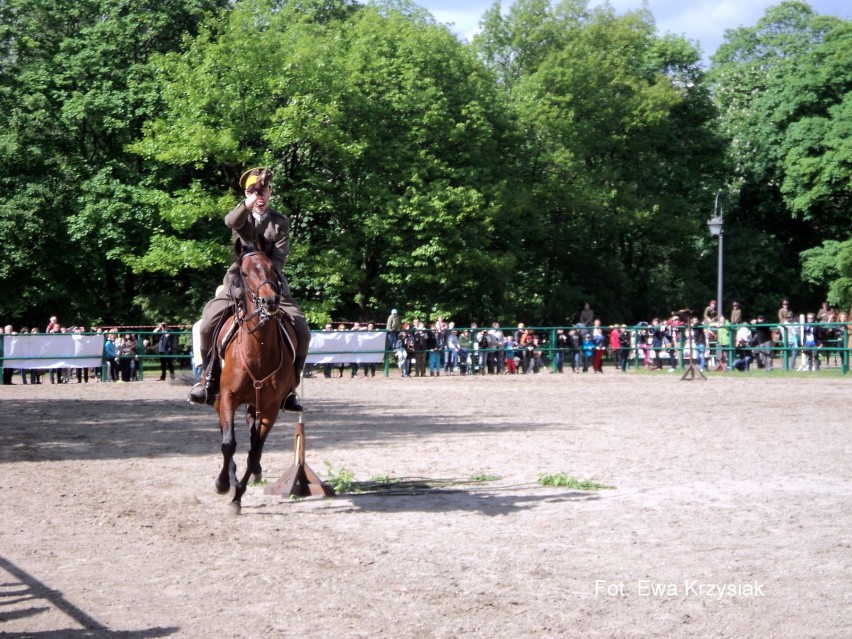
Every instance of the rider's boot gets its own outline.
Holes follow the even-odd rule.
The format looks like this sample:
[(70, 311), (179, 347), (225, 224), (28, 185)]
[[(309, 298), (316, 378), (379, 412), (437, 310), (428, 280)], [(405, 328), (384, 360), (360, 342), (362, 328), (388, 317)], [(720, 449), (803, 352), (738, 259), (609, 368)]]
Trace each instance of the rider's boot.
[(187, 401), (191, 403), (202, 405), (214, 405), (219, 389), (219, 380), (220, 364), (218, 356), (214, 353), (209, 353), (204, 357), (203, 366), (204, 369), (202, 381), (196, 384), (190, 391)]
[[(298, 393), (297, 395), (294, 389), (286, 398), (282, 404), (282, 409), (286, 411), (295, 412), (302, 412), (303, 410)], [(301, 374), (306, 358), (303, 356), (297, 356), (294, 361), (295, 377), (295, 387), (298, 387), (301, 382)]]

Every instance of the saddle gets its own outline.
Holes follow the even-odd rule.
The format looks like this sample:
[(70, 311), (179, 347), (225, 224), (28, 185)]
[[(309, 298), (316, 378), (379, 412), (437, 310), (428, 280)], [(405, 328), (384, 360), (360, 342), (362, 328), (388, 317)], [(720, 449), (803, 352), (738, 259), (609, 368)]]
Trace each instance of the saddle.
[[(217, 346), (217, 354), (220, 361), (224, 361), (225, 352), (227, 347), (234, 338), (237, 333), (239, 327), (239, 323), (234, 315), (225, 320), (224, 324), (215, 335), (214, 342)], [(289, 344), (291, 351), (295, 356), (296, 351), (294, 342), (295, 334), (295, 325), (292, 318), (285, 313), (280, 313), (276, 319), (282, 333)]]

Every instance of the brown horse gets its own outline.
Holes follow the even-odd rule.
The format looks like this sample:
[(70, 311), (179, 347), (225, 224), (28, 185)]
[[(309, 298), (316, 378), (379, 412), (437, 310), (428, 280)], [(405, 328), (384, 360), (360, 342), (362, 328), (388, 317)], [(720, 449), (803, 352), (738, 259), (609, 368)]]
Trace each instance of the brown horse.
[[(234, 335), (224, 346), (224, 361), (220, 381), (220, 392), (217, 403), (222, 440), (223, 467), (216, 481), (216, 491), (223, 495), (234, 488), (234, 497), (230, 504), (238, 514), (241, 508), (241, 498), (245, 492), (250, 474), (257, 481), (261, 480), (262, 471), (260, 461), (265, 441), (277, 418), (284, 399), (295, 390), (294, 354), (296, 350), (296, 336), (290, 321), (278, 311), (281, 289), (280, 279), (271, 261), (262, 251), (249, 250), (238, 256), (242, 298), (237, 314), (226, 322), (217, 339), (217, 345), (221, 350), (223, 337), (230, 332)], [(234, 456), (236, 449), (235, 412), (242, 405), (247, 405), (246, 419), (250, 427), (250, 446), (245, 473), (238, 482)], [(237, 323), (236, 330), (229, 331), (233, 322)]]

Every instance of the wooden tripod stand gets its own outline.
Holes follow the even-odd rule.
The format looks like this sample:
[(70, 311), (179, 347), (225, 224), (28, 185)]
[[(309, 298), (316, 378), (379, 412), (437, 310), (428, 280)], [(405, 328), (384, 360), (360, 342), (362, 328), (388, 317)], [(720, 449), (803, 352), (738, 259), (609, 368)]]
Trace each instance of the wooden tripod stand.
[(278, 480), (266, 486), (264, 490), (264, 494), (279, 495), (285, 495), (302, 497), (313, 496), (334, 496), (334, 490), (328, 485), (322, 482), (319, 477), (315, 474), (305, 462), (305, 448), (304, 425), (301, 413), (295, 428), (294, 441), (294, 462), (282, 475)]

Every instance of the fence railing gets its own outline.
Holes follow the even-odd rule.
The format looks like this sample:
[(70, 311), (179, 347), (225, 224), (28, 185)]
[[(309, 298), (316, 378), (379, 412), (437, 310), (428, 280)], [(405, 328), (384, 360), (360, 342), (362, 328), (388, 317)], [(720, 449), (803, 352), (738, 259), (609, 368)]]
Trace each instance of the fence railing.
[[(526, 329), (540, 338), (540, 344), (534, 349), (541, 352), (545, 365), (555, 371), (561, 366), (576, 364), (578, 354), (582, 365), (584, 356), (583, 346), (559, 346), (558, 331), (569, 334), (574, 331), (581, 336), (599, 329), (605, 336), (601, 355), (604, 362), (611, 364), (618, 358), (627, 358), (627, 368), (639, 369), (658, 359), (682, 368), (703, 358), (711, 370), (723, 363), (730, 367), (739, 349), (735, 337), (744, 327), (752, 331), (759, 328), (768, 328), (773, 339), (762, 346), (746, 345), (747, 350), (761, 352), (784, 370), (794, 369), (801, 357), (815, 358), (823, 364), (847, 374), (850, 364), (852, 324), (836, 323), (742, 324), (704, 327), (707, 336), (702, 348), (690, 338), (690, 328), (684, 325), (667, 327), (662, 345), (654, 335), (655, 327), (642, 324), (619, 328), (629, 337), (629, 345), (614, 347), (608, 342), (612, 326), (591, 327), (579, 325), (531, 327)], [(145, 362), (173, 359), (177, 368), (192, 368), (192, 331), (172, 331), (177, 343), (177, 353), (166, 355), (156, 353), (157, 341), (162, 334), (151, 331), (122, 331), (121, 335), (131, 332), (140, 346), (134, 361), (141, 363), (138, 370), (143, 371)], [(480, 348), (474, 340), (457, 354), (470, 361), (470, 372), (477, 372), (481, 364), (487, 366), (489, 356), (523, 356), (526, 347), (517, 346), (507, 351), (505, 347)], [(67, 352), (44, 355), (27, 354), (25, 368), (40, 369), (38, 361), (52, 364), (42, 368), (75, 368), (75, 361), (92, 360), (92, 354), (76, 354), (69, 340)], [(349, 354), (384, 353), (384, 366), (386, 376), (396, 362), (394, 347), (385, 339), (385, 350), (323, 350), (325, 354), (344, 356)], [(0, 370), (22, 368), (19, 355), (5, 356), (4, 342), (11, 337), (44, 337), (44, 334), (14, 336), (4, 335), (0, 343)], [(804, 345), (804, 332), (807, 327), (817, 327), (824, 336), (819, 346)], [(442, 368), (452, 354), (443, 346), (438, 349), (416, 349), (413, 355), (439, 352)], [(106, 358), (101, 353), (99, 366), (90, 364), (86, 368), (101, 368), (102, 379), (106, 379)], [(105, 336), (105, 333), (74, 333), (66, 336)], [(498, 331), (508, 335), (515, 331), (514, 327), (498, 327)], [(336, 331), (312, 331), (318, 334), (338, 333)], [(472, 338), (485, 329), (473, 329)], [(457, 327), (459, 334), (472, 329)], [(381, 329), (373, 333), (387, 333)]]

